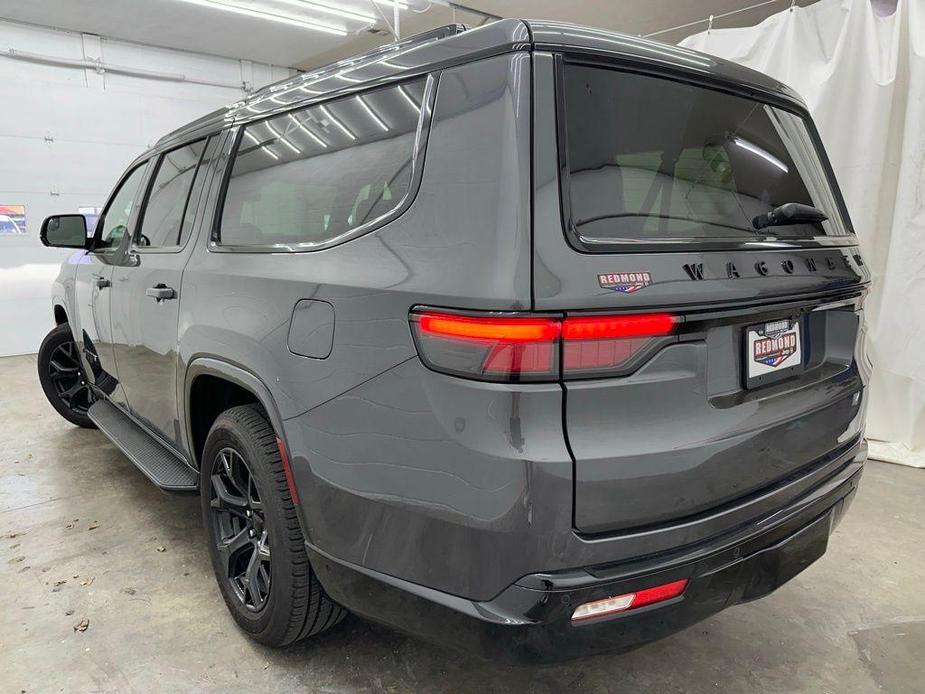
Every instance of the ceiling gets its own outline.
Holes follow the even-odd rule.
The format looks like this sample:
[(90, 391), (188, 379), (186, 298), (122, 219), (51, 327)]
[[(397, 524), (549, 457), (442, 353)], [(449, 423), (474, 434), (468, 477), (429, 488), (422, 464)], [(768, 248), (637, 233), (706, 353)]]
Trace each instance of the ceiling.
[[(392, 40), (388, 23), (392, 20), (393, 0), (96, 0), (78, 3), (73, 0), (3, 0), (1, 12), (4, 19), (100, 35), (109, 38), (306, 69), (336, 60)], [(705, 18), (715, 14), (715, 27), (750, 26), (787, 7), (791, 0), (774, 0), (766, 5), (723, 18), (718, 15), (755, 4), (756, 0), (464, 0), (459, 4), (445, 0), (401, 0), (400, 23), (402, 37), (455, 21), (476, 25), (487, 18), (476, 11), (499, 16), (562, 20), (640, 35), (645, 35), (697, 21), (697, 25), (658, 34), (658, 40), (674, 42), (706, 28)], [(245, 7), (250, 13), (234, 13), (214, 6), (214, 1)], [(815, 0), (798, 0), (797, 5), (808, 5)], [(293, 19), (292, 23), (280, 22), (280, 15)]]

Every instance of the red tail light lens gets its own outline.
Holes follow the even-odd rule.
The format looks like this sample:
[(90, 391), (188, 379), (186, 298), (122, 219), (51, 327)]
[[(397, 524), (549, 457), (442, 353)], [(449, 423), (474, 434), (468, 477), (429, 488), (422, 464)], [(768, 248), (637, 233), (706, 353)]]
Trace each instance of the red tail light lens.
[(563, 353), (563, 376), (604, 374), (609, 370), (619, 369), (657, 337), (667, 335), (673, 331), (676, 321), (675, 315), (663, 313), (649, 314), (634, 314), (618, 316), (579, 316), (565, 318), (562, 327)]
[(481, 316), (424, 312), (411, 314), (411, 320), (420, 356), (425, 363), (435, 370), (487, 380), (510, 381), (535, 380), (549, 380), (558, 376), (558, 341), (561, 330), (560, 320), (553, 318), (485, 315)]
[(668, 334), (673, 330), (676, 320), (673, 315), (665, 313), (635, 314), (619, 316), (592, 316), (570, 317), (565, 320), (562, 327), (562, 336), (566, 340), (609, 339), (658, 336)]
[(500, 340), (510, 343), (524, 343), (555, 340), (560, 335), (560, 324), (556, 319), (521, 317), (487, 317), (459, 316), (451, 314), (423, 313), (419, 315), (420, 327), (423, 333), (454, 338), (467, 338), (475, 340)]
[(412, 328), (419, 354), (426, 365), (435, 370), (484, 380), (503, 381), (549, 381), (560, 377), (560, 352), (562, 377), (603, 375), (621, 367), (655, 338), (672, 333), (678, 319), (670, 314), (633, 314), (621, 316), (579, 316), (563, 318), (531, 315), (456, 314), (416, 310), (411, 315)]

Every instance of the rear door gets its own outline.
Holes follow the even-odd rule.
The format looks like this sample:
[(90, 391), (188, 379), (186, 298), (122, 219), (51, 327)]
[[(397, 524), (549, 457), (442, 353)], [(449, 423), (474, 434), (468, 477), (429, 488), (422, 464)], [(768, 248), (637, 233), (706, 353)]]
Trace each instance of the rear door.
[(191, 237), (203, 181), (199, 174), (207, 149), (207, 140), (203, 139), (159, 155), (153, 163), (154, 169), (144, 197), (139, 220), (132, 233), (129, 251), (113, 271), (112, 325), (115, 358), (131, 412), (170, 444), (179, 447), (181, 439), (177, 400), (177, 341), (179, 305), (183, 269), (192, 249)]
[[(588, 344), (563, 359), (566, 433), (575, 458), (575, 526), (586, 534), (624, 532), (707, 517), (726, 509), (772, 497), (798, 478), (820, 470), (859, 442), (862, 427), (864, 367), (854, 359), (861, 326), (861, 299), (869, 277), (813, 126), (795, 105), (763, 103), (725, 88), (608, 67), (537, 56), (535, 233), (535, 309), (565, 311), (570, 316), (653, 314), (672, 318), (667, 332)], [(810, 206), (826, 214), (827, 220), (764, 227), (761, 217), (787, 202)], [(543, 77), (555, 74), (558, 90), (543, 86)]]

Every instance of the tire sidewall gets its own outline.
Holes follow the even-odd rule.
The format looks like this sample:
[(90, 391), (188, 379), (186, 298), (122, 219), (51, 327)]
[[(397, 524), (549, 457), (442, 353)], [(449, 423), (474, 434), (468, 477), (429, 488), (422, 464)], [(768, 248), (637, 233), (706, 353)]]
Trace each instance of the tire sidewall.
[[(235, 621), (247, 632), (260, 640), (273, 640), (273, 632), (281, 627), (285, 630), (291, 608), (284, 597), (292, 594), (290, 573), (281, 569), (293, 560), (288, 549), (288, 539), (284, 534), (285, 523), (280, 521), (284, 518), (283, 500), (276, 491), (270, 467), (274, 462), (257, 443), (253, 434), (241, 423), (223, 414), (217, 419), (210, 432), (203, 450), (200, 488), (203, 519), (207, 531), (210, 557), (222, 595)], [(241, 602), (232, 589), (216, 545), (217, 539), (211, 509), (211, 477), (214, 461), (219, 451), (227, 447), (233, 448), (245, 459), (264, 506), (264, 522), (268, 533), (271, 556), (270, 567), (270, 592), (265, 605), (258, 613), (248, 610)]]
[(49, 376), (48, 369), (51, 356), (59, 346), (67, 342), (76, 342), (71, 331), (69, 324), (63, 323), (49, 332), (40, 346), (37, 358), (37, 364), (39, 381), (49, 403), (62, 417), (71, 423), (86, 428), (95, 428), (94, 424), (87, 415), (76, 412), (65, 405), (61, 400), (56, 389)]

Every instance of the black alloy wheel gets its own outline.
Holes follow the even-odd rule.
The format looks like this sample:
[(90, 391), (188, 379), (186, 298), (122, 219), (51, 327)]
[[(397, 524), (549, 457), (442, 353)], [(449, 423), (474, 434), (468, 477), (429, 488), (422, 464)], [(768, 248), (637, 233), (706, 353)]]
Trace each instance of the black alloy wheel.
[(43, 341), (38, 353), (38, 376), (44, 392), (49, 402), (61, 416), (72, 423), (82, 427), (91, 428), (95, 426), (88, 416), (88, 410), (95, 400), (93, 392), (84, 374), (79, 357), (79, 348), (72, 335), (69, 325), (65, 323), (54, 328)]
[(93, 397), (89, 386), (84, 379), (77, 354), (77, 346), (74, 341), (61, 343), (52, 353), (47, 367), (49, 380), (54, 384), (57, 395), (70, 410), (78, 414), (85, 415), (93, 401)]
[(259, 612), (264, 608), (270, 593), (271, 565), (269, 534), (265, 522), (265, 510), (251, 472), (243, 456), (233, 448), (225, 447), (220, 450), (213, 461), (211, 472), (211, 497), (210, 502), (216, 547), (234, 595), (248, 611)]
[(282, 445), (264, 410), (257, 402), (233, 407), (221, 413), (210, 428), (201, 455), (200, 498), (204, 524), (207, 530), (209, 554), (219, 589), (232, 617), (241, 629), (257, 641), (269, 646), (280, 647), (323, 632), (340, 622), (347, 612), (326, 594), (312, 567), (281, 452)]

